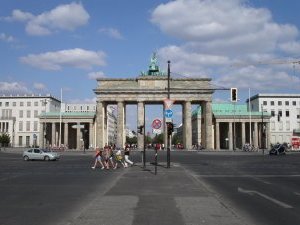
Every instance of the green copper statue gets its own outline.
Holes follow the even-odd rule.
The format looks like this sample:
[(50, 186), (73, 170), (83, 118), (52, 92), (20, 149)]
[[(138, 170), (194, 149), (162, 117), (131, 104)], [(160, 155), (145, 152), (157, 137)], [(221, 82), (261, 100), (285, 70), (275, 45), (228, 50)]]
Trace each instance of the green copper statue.
[(150, 58), (150, 63), (149, 68), (147, 72), (141, 72), (141, 75), (144, 76), (166, 76), (166, 73), (160, 71), (160, 69), (158, 65), (156, 54), (155, 51), (152, 55), (151, 60)]

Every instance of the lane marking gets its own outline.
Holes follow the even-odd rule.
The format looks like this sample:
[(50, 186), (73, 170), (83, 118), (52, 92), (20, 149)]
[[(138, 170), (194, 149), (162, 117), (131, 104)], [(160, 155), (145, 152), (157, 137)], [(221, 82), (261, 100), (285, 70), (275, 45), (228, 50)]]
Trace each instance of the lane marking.
[(248, 190), (238, 187), (238, 192), (239, 192), (251, 195), (252, 197), (255, 194), (272, 202), (284, 208), (293, 208), (292, 206), (278, 200), (264, 194), (254, 190)]

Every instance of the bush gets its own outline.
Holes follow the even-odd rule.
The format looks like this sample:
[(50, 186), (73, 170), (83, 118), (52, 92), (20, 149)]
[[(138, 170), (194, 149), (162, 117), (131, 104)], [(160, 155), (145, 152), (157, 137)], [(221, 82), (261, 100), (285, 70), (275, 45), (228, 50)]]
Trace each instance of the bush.
[(4, 134), (0, 135), (0, 142), (1, 146), (6, 147), (8, 146), (10, 142), (10, 138), (9, 134), (3, 133)]

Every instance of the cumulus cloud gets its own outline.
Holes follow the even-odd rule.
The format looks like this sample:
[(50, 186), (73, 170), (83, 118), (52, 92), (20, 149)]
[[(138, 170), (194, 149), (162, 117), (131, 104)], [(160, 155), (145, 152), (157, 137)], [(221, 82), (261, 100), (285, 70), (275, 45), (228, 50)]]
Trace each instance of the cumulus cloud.
[(38, 54), (31, 54), (27, 56), (21, 57), (20, 60), (22, 63), (30, 65), (34, 67), (46, 70), (61, 70), (63, 66), (73, 67), (77, 68), (86, 69), (90, 69), (94, 66), (103, 66), (106, 64), (105, 59), (106, 56), (104, 52), (100, 51), (96, 52), (94, 51), (90, 51), (78, 48), (73, 49), (64, 50), (53, 52), (49, 52)]
[(114, 28), (102, 28), (98, 30), (100, 31), (99, 32), (108, 36), (112, 38), (121, 40), (124, 39), (124, 38), (120, 32), (118, 32), (120, 31)]
[(40, 90), (45, 90), (46, 88), (45, 84), (41, 83), (34, 83), (33, 86), (35, 89)]
[(26, 86), (25, 84), (17, 82), (0, 82), (0, 92), (4, 94), (23, 94), (32, 93)]
[(88, 74), (88, 78), (91, 79), (95, 80), (96, 79), (101, 78), (105, 78), (106, 77), (104, 73), (101, 71), (97, 71), (99, 72), (92, 72)]
[(54, 32), (59, 30), (63, 30), (72, 31), (81, 26), (87, 24), (90, 17), (88, 13), (84, 8), (82, 4), (73, 2), (73, 3), (62, 5), (60, 5), (53, 9), (49, 11), (44, 12), (38, 15), (34, 15), (28, 12), (24, 12), (19, 9), (12, 10), (12, 14), (10, 17), (6, 17), (6, 21), (12, 21), (23, 22), (26, 24), (25, 27), (26, 32), (30, 35), (37, 35), (39, 36), (52, 34)]
[[(237, 68), (231, 67), (231, 65), (237, 62), (246, 62), (245, 67), (251, 67), (256, 62), (279, 58), (281, 54), (292, 53), (298, 53), (300, 48), (299, 34), (299, 30), (295, 25), (289, 24), (280, 24), (275, 22), (270, 11), (265, 8), (258, 8), (248, 5), (248, 1), (242, 0), (175, 0), (170, 2), (158, 5), (152, 12), (151, 17), (151, 22), (159, 27), (163, 33), (181, 40), (181, 45), (171, 45), (163, 47), (158, 50), (158, 54), (162, 61), (172, 60), (172, 70), (180, 73), (203, 77), (211, 77), (216, 80), (219, 85), (228, 86), (238, 83), (242, 87), (251, 83), (257, 83), (263, 87), (273, 82), (279, 83), (280, 85), (273, 85), (273, 88), (280, 88), (293, 80), (289, 70), (283, 70), (283, 67), (273, 66), (267, 70), (263, 68), (256, 67), (254, 73)], [(245, 79), (250, 75), (251, 79)]]
[(15, 40), (15, 38), (13, 36), (5, 34), (6, 33), (0, 33), (0, 40), (6, 42), (14, 42)]

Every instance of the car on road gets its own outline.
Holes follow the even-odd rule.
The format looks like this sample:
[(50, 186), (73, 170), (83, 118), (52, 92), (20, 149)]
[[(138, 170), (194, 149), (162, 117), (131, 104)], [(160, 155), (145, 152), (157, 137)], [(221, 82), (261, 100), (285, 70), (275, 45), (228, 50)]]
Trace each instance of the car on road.
[(43, 160), (47, 161), (54, 160), (58, 160), (60, 157), (61, 156), (57, 153), (50, 150), (37, 148), (30, 148), (32, 149), (25, 150), (23, 153), (23, 158), (25, 161), (34, 160)]

